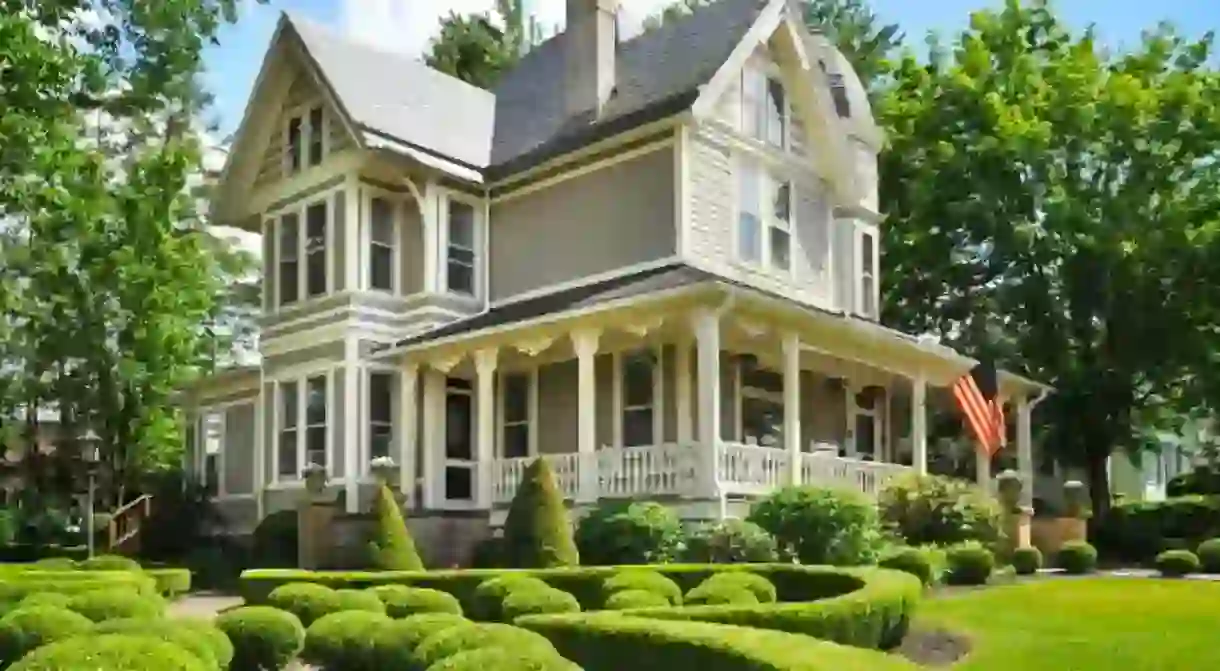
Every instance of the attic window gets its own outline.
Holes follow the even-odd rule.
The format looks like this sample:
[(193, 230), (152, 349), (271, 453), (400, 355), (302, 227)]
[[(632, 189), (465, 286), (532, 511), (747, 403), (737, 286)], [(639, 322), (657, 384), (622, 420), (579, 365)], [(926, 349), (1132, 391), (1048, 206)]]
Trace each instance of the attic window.
[(839, 74), (829, 74), (830, 89), (831, 93), (837, 113), (840, 118), (849, 118), (851, 115), (850, 104), (847, 93), (843, 75)]
[(742, 90), (743, 130), (758, 139), (780, 148), (786, 147), (788, 142), (788, 131), (789, 107), (785, 90), (782, 82), (778, 76), (768, 74), (758, 67), (748, 67), (743, 71)]
[(291, 114), (287, 120), (285, 143), (285, 172), (289, 175), (299, 173), (303, 166), (316, 166), (321, 164), (326, 152), (326, 120), (323, 107), (318, 106), (310, 108), (303, 108)]

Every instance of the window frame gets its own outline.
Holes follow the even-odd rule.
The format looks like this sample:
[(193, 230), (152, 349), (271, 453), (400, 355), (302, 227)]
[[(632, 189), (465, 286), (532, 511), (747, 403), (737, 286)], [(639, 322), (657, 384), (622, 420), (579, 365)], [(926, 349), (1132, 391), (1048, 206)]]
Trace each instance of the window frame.
[[(304, 369), (289, 371), (268, 381), (272, 383), (273, 409), (272, 423), (275, 439), (270, 449), (275, 458), (275, 467), (271, 470), (270, 487), (295, 486), (303, 483), (302, 472), (306, 465), (307, 451), (306, 433), (309, 426), (307, 417), (308, 381), (313, 378), (325, 377), (325, 414), (324, 445), (328, 478), (333, 476), (335, 464), (334, 443), (335, 400), (336, 396), (335, 381), (336, 366), (319, 367), (313, 366)], [(292, 432), (296, 458), (296, 473), (294, 477), (280, 474), (279, 459), (283, 436), (287, 432)], [(283, 388), (290, 384), (296, 384), (296, 425), (290, 428), (284, 425), (283, 408)]]
[[(745, 361), (739, 357), (733, 360), (733, 376), (735, 391), (735, 406), (734, 410), (735, 424), (733, 435), (739, 444), (780, 449), (785, 445), (782, 433), (784, 426), (782, 415), (784, 411), (784, 399), (782, 391), (774, 391), (759, 387), (747, 385), (745, 379)], [(775, 446), (767, 446), (758, 441), (751, 443), (747, 442), (744, 413), (745, 403), (747, 399), (769, 403), (778, 406), (781, 414), (781, 425), (780, 444)], [(782, 371), (755, 363), (756, 368), (767, 371), (779, 376), (782, 382)]]
[[(240, 405), (240, 402), (216, 406), (206, 406), (199, 408), (193, 420), (192, 437), (193, 442), (191, 446), (194, 456), (194, 467), (199, 484), (206, 488), (214, 487), (213, 492), (216, 497), (223, 497), (227, 495), (224, 473), (225, 465), (225, 442), (227, 430), (227, 408), (232, 405)], [(217, 450), (213, 455), (207, 452), (209, 437), (207, 429), (208, 418), (213, 415), (219, 417), (216, 441)], [(208, 460), (215, 456), (215, 464), (216, 482), (209, 478)]]
[[(367, 290), (397, 295), (403, 293), (402, 266), (402, 241), (404, 221), (408, 204), (404, 196), (385, 190), (365, 186), (362, 211), (367, 213), (366, 221), (361, 221), (361, 226), (364, 231), (361, 240), (367, 262), (363, 264), (363, 285)], [(373, 222), (374, 200), (381, 200), (390, 205), (391, 219), (391, 285), (389, 289), (373, 286), (373, 246), (387, 246), (375, 241)]]
[[(323, 101), (314, 100), (302, 103), (285, 110), (282, 119), (282, 130), (283, 150), (281, 158), (281, 176), (286, 178), (296, 176), (324, 163), (330, 152), (329, 124), (330, 120), (330, 113)], [(311, 163), (311, 149), (315, 135), (320, 138), (321, 156), (317, 163)], [(299, 122), (300, 135), (299, 144), (294, 150), (291, 146), (291, 127), (294, 120)], [(314, 129), (310, 119), (315, 110), (320, 112), (320, 129)], [(295, 158), (296, 167), (292, 166)]]
[[(850, 432), (850, 438), (842, 451), (848, 458), (861, 459), (861, 455), (865, 453), (860, 450), (856, 428), (859, 417), (871, 417), (873, 424), (872, 462), (883, 463), (887, 459), (885, 423), (888, 419), (888, 407), (891, 394), (888, 388), (877, 385), (844, 385), (847, 427)], [(874, 400), (873, 407), (867, 408), (858, 405), (857, 397), (871, 387), (879, 390)]]
[[(734, 180), (733, 193), (734, 210), (733, 261), (752, 269), (791, 279), (796, 276), (796, 260), (799, 254), (798, 229), (798, 209), (799, 199), (797, 180), (789, 176), (784, 176), (776, 166), (760, 157), (739, 153), (733, 163)], [(759, 215), (759, 257), (756, 261), (745, 257), (742, 246), (742, 218), (745, 202), (742, 183), (749, 171), (753, 171), (757, 185), (759, 203), (754, 206)], [(788, 263), (786, 267), (776, 265), (773, 258), (773, 234), (774, 230), (781, 230), (788, 235)], [(775, 213), (773, 194), (781, 184), (788, 184), (788, 219), (785, 225), (780, 225)]]
[[(335, 199), (338, 193), (346, 191), (346, 187), (341, 185), (304, 199), (267, 212), (264, 216), (264, 227), (273, 235), (276, 279), (271, 312), (290, 310), (333, 294), (336, 282), (335, 271), (335, 232), (336, 210)], [(325, 292), (319, 295), (309, 296), (307, 283), (308, 271), (306, 252), (307, 214), (309, 207), (321, 203), (326, 206), (326, 220), (323, 237), (324, 266), (326, 273)], [(284, 260), (283, 229), (282, 223), (284, 215), (296, 214), (298, 231), (295, 249), (297, 268), (297, 298), (292, 301), (283, 303), (283, 285), (279, 273)], [(264, 259), (264, 273), (267, 267)]]
[[(634, 447), (641, 447), (664, 444), (664, 348), (660, 346), (644, 346), (615, 352), (612, 355), (613, 380), (612, 391), (614, 421), (612, 435), (613, 446), (617, 448)], [(646, 356), (652, 361), (651, 372), (651, 395), (650, 404), (631, 406), (627, 405), (626, 382), (626, 365), (632, 356)], [(627, 413), (641, 411), (646, 409), (651, 412), (651, 425), (652, 441), (644, 445), (626, 446), (625, 441), (625, 428)]]
[[(496, 434), (495, 457), (499, 459), (509, 458), (506, 454), (506, 431), (511, 426), (525, 426), (527, 433), (527, 458), (537, 457), (538, 451), (538, 384), (539, 372), (537, 367), (526, 370), (507, 370), (497, 374), (496, 405)], [(506, 413), (507, 403), (507, 379), (511, 376), (520, 376), (526, 378), (526, 416), (524, 420), (509, 421)]]
[[(440, 208), (441, 220), (440, 262), (437, 271), (440, 275), (439, 284), (444, 292), (466, 298), (482, 299), (484, 294), (483, 281), (485, 273), (485, 218), (482, 210), (483, 204), (479, 198), (455, 191), (447, 190), (442, 195), (442, 204)], [(468, 250), (472, 253), (471, 272), (472, 292), (454, 290), (450, 285), (449, 266), (451, 262), (450, 251), (454, 246), (451, 240), (451, 220), (450, 216), (451, 204), (456, 201), (472, 208), (472, 247)]]
[[(738, 106), (740, 113), (738, 124), (741, 134), (772, 149), (786, 152), (792, 150), (792, 125), (793, 109), (791, 95), (782, 75), (782, 70), (779, 65), (773, 62), (761, 62), (757, 59), (753, 59), (743, 67), (738, 80)], [(770, 125), (769, 86), (772, 82), (777, 84), (783, 95), (783, 108), (780, 115), (780, 123), (782, 127), (782, 136), (779, 144), (772, 142), (770, 136)], [(751, 91), (753, 85), (757, 85), (759, 90)], [(751, 113), (753, 122), (750, 128)]]
[[(853, 309), (857, 315), (871, 319), (878, 319), (880, 308), (880, 277), (879, 254), (880, 242), (878, 226), (855, 219), (853, 226), (853, 280), (854, 286)], [(864, 237), (871, 238), (871, 260), (872, 270), (871, 274), (864, 272)], [(866, 285), (871, 282), (870, 290), (866, 292)]]
[[(392, 366), (372, 364), (362, 368), (363, 408), (360, 412), (364, 429), (359, 448), (361, 457), (360, 472), (362, 476), (368, 476), (371, 472), (373, 433), (374, 426), (388, 426), (390, 430), (389, 450), (387, 456), (391, 457), (399, 467), (403, 467), (396, 452), (401, 452), (400, 444), (402, 439), (401, 421), (398, 413), (401, 396), (402, 375), (398, 369)], [(389, 390), (390, 396), (389, 401), (390, 417), (388, 422), (375, 422), (372, 416), (372, 380), (375, 375), (386, 375), (390, 382)]]

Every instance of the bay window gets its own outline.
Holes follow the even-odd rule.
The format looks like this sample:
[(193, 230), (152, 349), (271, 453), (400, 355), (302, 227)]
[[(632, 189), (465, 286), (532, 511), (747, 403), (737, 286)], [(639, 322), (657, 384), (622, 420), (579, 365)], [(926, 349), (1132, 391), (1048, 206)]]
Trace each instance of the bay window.
[(794, 202), (793, 187), (790, 181), (776, 177), (756, 162), (743, 159), (738, 165), (738, 258), (742, 261), (782, 272), (790, 272), (792, 268), (792, 241), (794, 218)]
[(395, 291), (397, 231), (396, 203), (383, 197), (373, 197), (370, 202), (369, 241), (369, 285), (371, 289), (391, 292)]
[(296, 479), (301, 469), (298, 460), (298, 421), (299, 385), (295, 380), (279, 383), (279, 422), (277, 456), (277, 476), (281, 479)]
[(307, 271), (306, 282), (307, 296), (312, 297), (323, 295), (327, 292), (327, 255), (326, 251), (327, 205), (326, 200), (309, 205), (306, 210), (306, 238), (305, 252)]
[(327, 397), (328, 377), (323, 375), (309, 377), (306, 382), (306, 393), (305, 414), (306, 420), (304, 449), (305, 465), (315, 464), (324, 467), (328, 466), (326, 443), (327, 421)]
[(446, 287), (450, 292), (475, 296), (477, 248), (476, 247), (476, 214), (474, 204), (451, 198), (447, 200), (446, 216)]
[(276, 481), (295, 480), (300, 477), (304, 468), (312, 463), (329, 469), (328, 430), (329, 419), (330, 373), (318, 373), (302, 378), (277, 381), (276, 428), (277, 444), (275, 448), (276, 460)]
[(300, 240), (299, 217), (296, 212), (283, 214), (279, 220), (279, 272), (278, 276), (279, 304), (283, 305), (297, 301), (299, 297), (299, 244)]
[(369, 404), (368, 430), (369, 440), (369, 460), (377, 458), (390, 456), (394, 437), (393, 426), (394, 388), (395, 377), (393, 373), (385, 372), (370, 372), (368, 380)]
[(329, 229), (331, 225), (331, 195), (302, 205), (297, 205), (270, 218), (268, 229), (275, 238), (275, 251), (276, 267), (274, 271), (276, 280), (276, 306), (284, 306), (309, 298), (325, 295), (330, 289)]

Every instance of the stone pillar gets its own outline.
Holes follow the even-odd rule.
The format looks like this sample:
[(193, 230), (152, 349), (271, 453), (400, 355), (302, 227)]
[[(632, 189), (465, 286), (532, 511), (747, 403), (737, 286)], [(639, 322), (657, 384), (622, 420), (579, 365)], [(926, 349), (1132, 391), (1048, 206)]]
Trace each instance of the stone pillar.
[(326, 471), (306, 473), (306, 486), (298, 502), (298, 566), (304, 569), (317, 569), (325, 566), (331, 537), (331, 528), (336, 512), (336, 504), (333, 494), (326, 492)]
[(698, 384), (698, 447), (696, 489), (701, 497), (720, 499), (720, 491), (718, 478), (720, 427), (721, 414), (720, 409), (720, 325), (718, 313), (711, 309), (701, 309), (694, 314), (692, 326), (696, 335)]
[(1003, 549), (1009, 557), (1014, 549), (1031, 547), (1030, 527), (1033, 509), (1022, 504), (1024, 484), (1016, 471), (1006, 470), (996, 477), (996, 489), (998, 498), (1002, 507), (1002, 530), (1005, 536)]
[(783, 410), (784, 426), (783, 430), (784, 444), (789, 461), (788, 483), (792, 485), (801, 485), (801, 439), (800, 408), (800, 339), (796, 333), (786, 333), (783, 338), (782, 348), (783, 362)]
[(577, 500), (583, 502), (594, 502), (598, 499), (599, 479), (596, 446), (596, 402), (595, 357), (598, 347), (600, 331), (596, 329), (580, 329), (571, 333), (571, 338), (578, 361), (578, 432), (579, 478)]

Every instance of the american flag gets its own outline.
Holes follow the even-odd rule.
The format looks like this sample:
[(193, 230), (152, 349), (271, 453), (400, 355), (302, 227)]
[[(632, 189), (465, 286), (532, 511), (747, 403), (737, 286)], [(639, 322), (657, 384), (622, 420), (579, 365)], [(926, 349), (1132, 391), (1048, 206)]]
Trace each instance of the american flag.
[(1002, 403), (998, 396), (997, 371), (993, 361), (985, 361), (978, 364), (954, 383), (952, 389), (954, 398), (978, 444), (988, 456), (993, 455), (1004, 443), (1006, 430), (1004, 413)]

